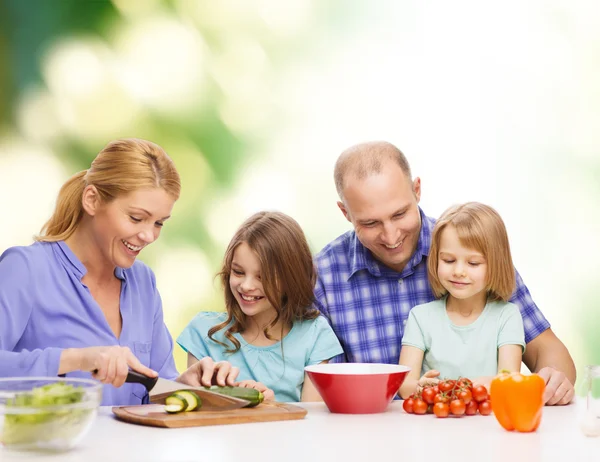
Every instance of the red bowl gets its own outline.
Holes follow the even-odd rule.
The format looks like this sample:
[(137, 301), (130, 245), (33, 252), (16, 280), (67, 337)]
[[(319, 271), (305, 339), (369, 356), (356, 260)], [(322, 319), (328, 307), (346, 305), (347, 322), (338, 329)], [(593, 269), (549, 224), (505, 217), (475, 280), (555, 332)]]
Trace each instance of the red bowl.
[(329, 409), (331, 413), (363, 414), (384, 412), (403, 382), (411, 368), (405, 366), (386, 364), (356, 363), (329, 363), (304, 367), (305, 370)]

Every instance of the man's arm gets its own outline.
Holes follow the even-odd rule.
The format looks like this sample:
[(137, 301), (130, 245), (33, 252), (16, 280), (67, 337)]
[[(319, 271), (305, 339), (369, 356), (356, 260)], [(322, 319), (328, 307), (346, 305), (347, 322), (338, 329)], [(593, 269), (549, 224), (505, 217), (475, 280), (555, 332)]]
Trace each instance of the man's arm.
[(550, 328), (548, 328), (528, 343), (523, 357), (523, 361), (531, 371), (540, 374), (546, 381), (546, 389), (544, 397), (546, 404), (551, 405), (561, 405), (568, 404), (574, 398), (574, 386), (576, 378), (576, 371), (574, 363), (566, 347), (554, 333)]

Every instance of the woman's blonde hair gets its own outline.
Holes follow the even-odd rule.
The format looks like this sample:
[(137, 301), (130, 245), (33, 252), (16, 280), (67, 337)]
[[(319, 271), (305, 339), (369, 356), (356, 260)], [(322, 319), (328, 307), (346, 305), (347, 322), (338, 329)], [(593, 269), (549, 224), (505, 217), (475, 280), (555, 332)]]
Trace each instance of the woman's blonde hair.
[[(229, 284), (235, 250), (244, 241), (257, 256), (260, 263), (262, 284), (266, 298), (275, 309), (276, 315), (270, 325), (265, 327), (264, 332), (267, 338), (272, 339), (268, 331), (282, 320), (282, 327), (292, 325), (295, 321), (313, 319), (319, 316), (319, 312), (313, 307), (316, 273), (310, 249), (303, 231), (296, 221), (284, 213), (264, 211), (253, 215), (244, 222), (232, 238), (225, 253), (221, 270), (218, 275), (224, 288), (227, 319), (209, 330), (208, 335), (214, 341), (227, 348), (225, 352), (232, 353), (238, 351), (242, 345), (232, 334), (242, 332), (247, 328), (248, 319), (241, 309), (232, 292)], [(227, 345), (212, 337), (215, 333), (231, 324), (224, 335), (234, 346)]]
[(439, 298), (445, 295), (447, 291), (440, 282), (438, 275), (439, 256), (441, 235), (445, 228), (450, 225), (456, 229), (460, 242), (464, 247), (475, 250), (483, 255), (487, 262), (486, 288), (489, 300), (501, 300), (507, 302), (513, 294), (516, 284), (516, 277), (511, 255), (508, 237), (504, 222), (500, 216), (492, 207), (476, 202), (469, 202), (464, 204), (451, 207), (445, 211), (436, 223), (432, 235), (432, 241), (428, 259), (428, 277), (435, 296)]
[(142, 188), (162, 188), (176, 200), (179, 198), (181, 185), (179, 175), (172, 160), (161, 147), (149, 141), (138, 139), (119, 139), (111, 142), (95, 157), (89, 169), (76, 173), (60, 189), (53, 215), (45, 224), (36, 240), (50, 242), (65, 240), (70, 237), (77, 228), (83, 216), (82, 197), (84, 189), (89, 185), (95, 186), (102, 201), (108, 203), (117, 198)]

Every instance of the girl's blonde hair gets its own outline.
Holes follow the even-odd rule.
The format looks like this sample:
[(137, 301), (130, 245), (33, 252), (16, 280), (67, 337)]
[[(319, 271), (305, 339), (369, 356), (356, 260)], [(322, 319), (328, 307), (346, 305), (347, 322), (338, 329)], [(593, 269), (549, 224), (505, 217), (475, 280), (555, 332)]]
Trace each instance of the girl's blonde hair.
[(507, 302), (513, 294), (516, 284), (516, 277), (511, 255), (507, 232), (503, 221), (499, 214), (491, 207), (477, 202), (469, 202), (464, 204), (451, 207), (445, 211), (435, 225), (432, 235), (432, 241), (428, 259), (428, 277), (435, 296), (439, 298), (445, 295), (447, 291), (440, 282), (438, 275), (439, 256), (441, 235), (445, 228), (450, 225), (456, 229), (460, 242), (464, 247), (475, 250), (483, 255), (487, 262), (486, 288), (489, 300), (501, 300)]
[[(234, 235), (226, 250), (221, 270), (218, 275), (224, 288), (227, 319), (209, 330), (208, 335), (214, 341), (227, 348), (225, 352), (234, 353), (240, 349), (240, 343), (232, 334), (244, 332), (248, 325), (248, 319), (241, 309), (232, 292), (229, 283), (235, 249), (244, 241), (257, 256), (260, 263), (262, 284), (266, 298), (275, 309), (276, 316), (269, 326), (265, 327), (264, 332), (267, 338), (272, 339), (268, 331), (282, 320), (282, 327), (291, 325), (296, 321), (314, 319), (320, 314), (313, 306), (316, 274), (311, 252), (304, 233), (296, 221), (284, 213), (264, 211), (253, 215), (244, 222)], [(232, 343), (233, 347), (217, 340), (212, 336), (232, 323), (225, 333), (225, 337)]]
[(96, 156), (89, 169), (76, 173), (60, 189), (53, 215), (45, 224), (36, 240), (50, 242), (65, 240), (70, 237), (77, 228), (83, 216), (82, 197), (84, 189), (89, 185), (95, 186), (102, 201), (107, 203), (120, 196), (125, 195), (142, 188), (162, 188), (177, 201), (181, 187), (179, 175), (173, 162), (161, 147), (149, 141), (138, 139), (119, 139), (111, 142)]

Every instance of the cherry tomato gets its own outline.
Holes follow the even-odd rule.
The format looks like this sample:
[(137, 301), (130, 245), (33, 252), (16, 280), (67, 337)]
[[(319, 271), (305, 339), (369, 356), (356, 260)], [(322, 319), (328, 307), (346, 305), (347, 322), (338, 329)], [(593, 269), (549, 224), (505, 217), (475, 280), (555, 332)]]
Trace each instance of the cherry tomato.
[(439, 402), (434, 405), (433, 410), (434, 415), (439, 418), (444, 418), (448, 417), (449, 413), (449, 405), (446, 403)]
[(458, 383), (458, 386), (468, 388), (472, 388), (473, 384), (471, 380), (467, 378), (460, 378), (457, 383)]
[(448, 392), (452, 390), (454, 386), (454, 381), (449, 380), (445, 380), (445, 381), (439, 383), (438, 386), (440, 392)]
[(418, 398), (413, 400), (413, 410), (414, 414), (422, 415), (426, 413), (427, 409), (427, 403), (425, 403), (422, 399)]
[(423, 389), (422, 394), (422, 399), (428, 404), (434, 404), (435, 392), (433, 388), (434, 387), (427, 387)]
[(492, 410), (491, 402), (489, 400), (485, 400), (479, 403), (479, 410), (480, 414), (486, 416), (491, 414)]
[(437, 393), (434, 399), (434, 404), (437, 403), (441, 402), (442, 403), (447, 403), (450, 399), (448, 395), (444, 393)]
[(413, 413), (413, 406), (414, 400), (411, 398), (409, 398), (405, 400), (404, 399), (403, 406), (404, 411), (410, 414)]
[(461, 399), (465, 404), (469, 404), (471, 402), (472, 398), (472, 392), (467, 389), (460, 391), (457, 395), (458, 399)]
[(482, 402), (488, 398), (488, 393), (486, 387), (482, 385), (477, 385), (479, 386), (474, 387), (472, 393), (473, 399), (478, 402)]
[(466, 405), (466, 409), (465, 414), (468, 415), (476, 415), (478, 411), (478, 404), (475, 400), (472, 400)]
[(454, 415), (460, 416), (461, 415), (465, 414), (466, 409), (466, 405), (465, 404), (462, 400), (458, 399), (455, 399), (450, 402), (450, 412)]
[(437, 394), (440, 392), (438, 385), (435, 385), (433, 388), (433, 389), (436, 395)]

